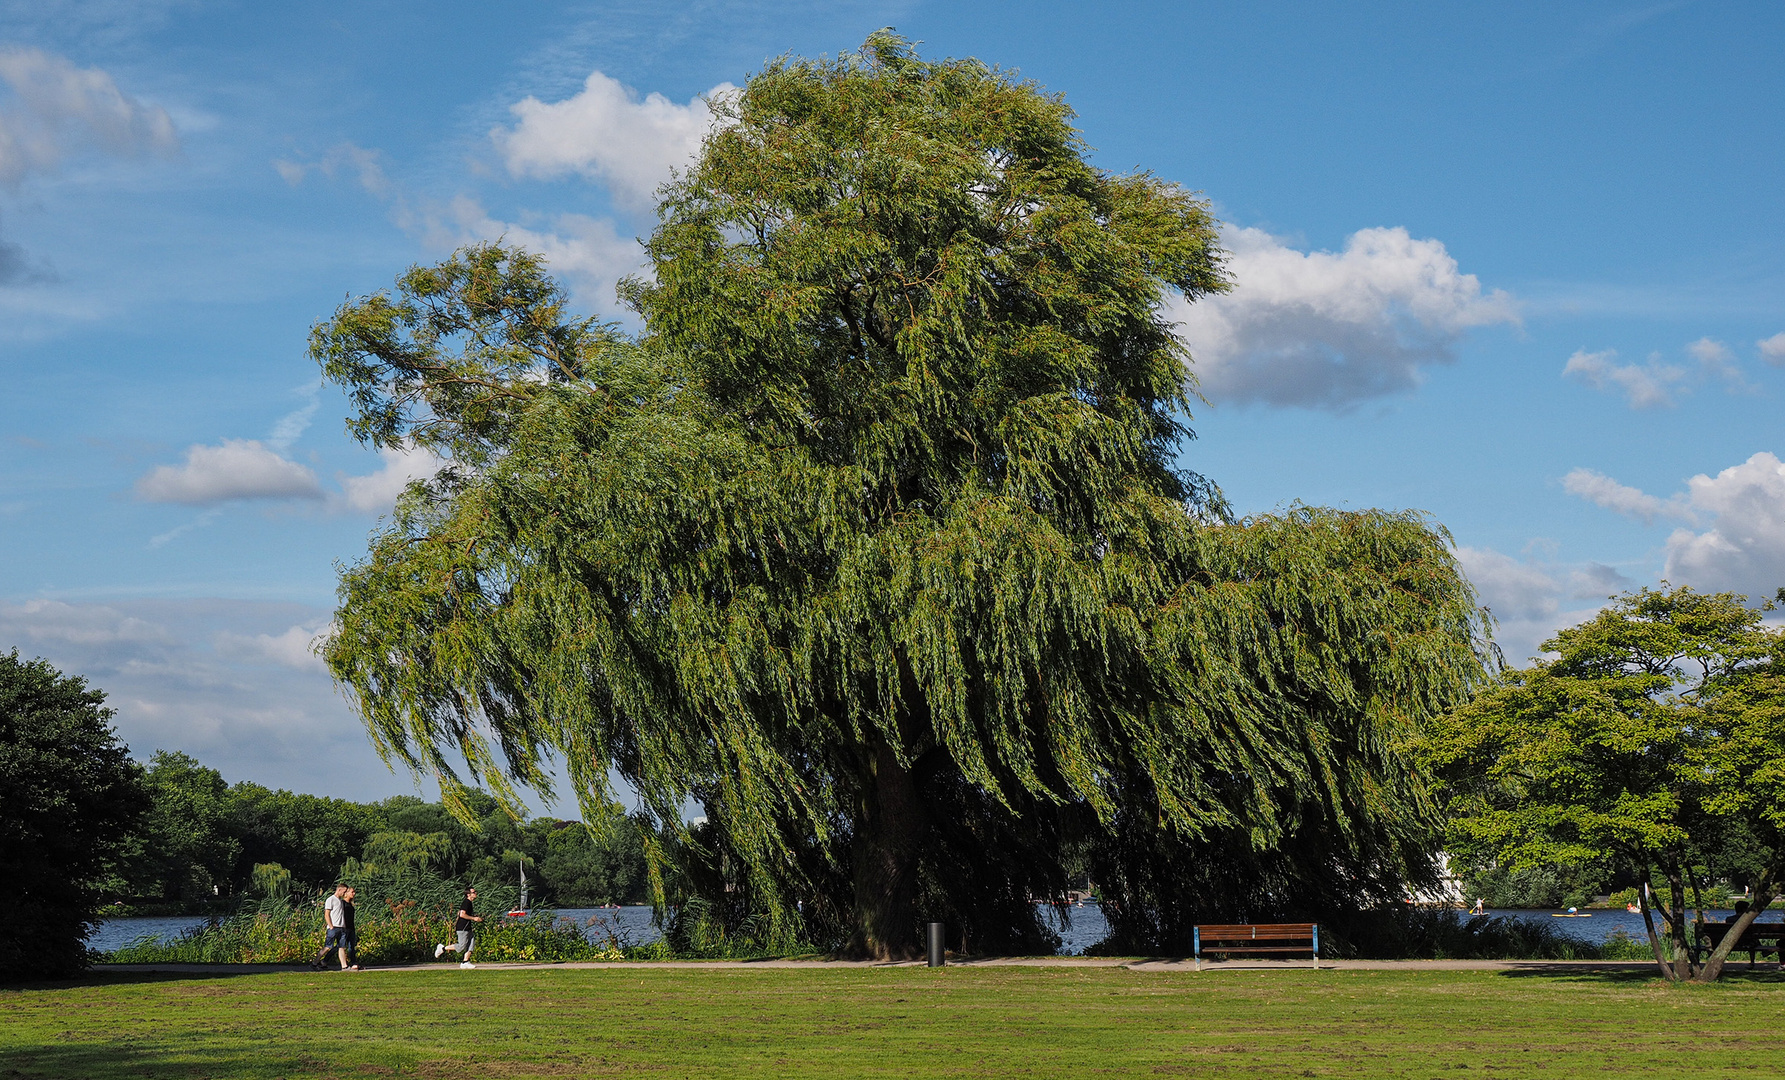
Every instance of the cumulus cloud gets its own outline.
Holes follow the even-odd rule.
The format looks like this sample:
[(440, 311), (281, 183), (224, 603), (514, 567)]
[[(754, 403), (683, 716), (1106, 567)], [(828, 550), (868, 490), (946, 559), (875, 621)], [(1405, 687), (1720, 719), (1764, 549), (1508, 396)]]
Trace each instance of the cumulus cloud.
[(1510, 665), (1521, 666), (1540, 653), (1541, 644), (1559, 629), (1588, 619), (1609, 597), (1627, 591), (1635, 584), (1615, 568), (1594, 562), (1570, 565), (1555, 563), (1542, 556), (1534, 559), (1518, 559), (1492, 549), (1462, 546), (1454, 550), (1459, 563), (1496, 621), (1495, 638)]
[(1172, 307), (1193, 352), (1203, 392), (1212, 400), (1343, 410), (1363, 401), (1408, 391), (1421, 384), (1424, 367), (1453, 361), (1455, 345), (1469, 328), (1518, 321), (1517, 305), (1505, 291), (1484, 292), (1476, 276), (1463, 273), (1439, 240), (1412, 238), (1405, 228), (1367, 228), (1351, 235), (1341, 252), (1301, 252), (1261, 229), (1228, 229), (1222, 234), (1234, 287), (1230, 293)]
[(1666, 577), (1671, 581), (1770, 597), (1785, 581), (1785, 466), (1774, 454), (1762, 452), (1713, 476), (1698, 474), (1687, 481), (1689, 503), (1712, 523), (1706, 531), (1676, 530), (1667, 541)]
[(1785, 332), (1782, 332), (1756, 342), (1757, 349), (1766, 362), (1775, 366), (1785, 365)]
[(171, 119), (164, 109), (140, 102), (122, 92), (109, 74), (96, 68), (82, 70), (66, 59), (36, 49), (0, 48), (0, 79), (11, 91), (12, 101), (0, 110), (0, 182), (15, 186), (28, 175), (52, 171), (69, 155), (89, 149), (124, 157), (173, 154), (180, 145)]
[(1579, 349), (1568, 360), (1563, 371), (1564, 377), (1573, 377), (1597, 389), (1623, 391), (1631, 408), (1643, 409), (1676, 405), (1675, 393), (1688, 373), (1680, 367), (1661, 364), (1657, 356), (1652, 356), (1646, 366), (1622, 365), (1615, 363), (1617, 352), (1613, 349), (1594, 353)]
[(715, 121), (705, 99), (736, 92), (732, 83), (722, 83), (682, 106), (655, 92), (640, 99), (635, 91), (597, 70), (589, 75), (580, 93), (557, 103), (544, 103), (531, 96), (510, 107), (517, 121), (513, 128), (496, 127), (489, 133), (512, 176), (554, 179), (576, 174), (603, 183), (621, 205), (634, 211), (651, 208), (656, 188), (670, 178), (671, 170), (692, 161)]
[(1553, 576), (1539, 568), (1490, 549), (1457, 547), (1456, 555), (1470, 581), (1476, 588), (1484, 604), (1502, 620), (1531, 620), (1552, 617), (1558, 610), (1559, 583)]
[(1651, 524), (1659, 517), (1671, 517), (1690, 521), (1695, 519), (1691, 509), (1678, 498), (1664, 500), (1619, 482), (1594, 470), (1581, 467), (1572, 470), (1562, 480), (1563, 490), (1597, 505)]
[(312, 469), (283, 457), (279, 452), (257, 440), (226, 439), (218, 446), (196, 444), (188, 448), (183, 464), (158, 466), (136, 481), (136, 494), (143, 501), (192, 505), (208, 505), (234, 500), (259, 499), (321, 499), (325, 495)]
[(1700, 474), (1687, 479), (1686, 490), (1663, 500), (1584, 469), (1575, 469), (1563, 483), (1570, 492), (1601, 505), (1649, 521), (1662, 516), (1679, 518), (1691, 527), (1676, 528), (1666, 541), (1665, 579), (1678, 584), (1769, 597), (1785, 582), (1785, 465), (1771, 452), (1759, 452), (1739, 464), (1712, 475)]
[(389, 512), (409, 482), (433, 476), (445, 462), (423, 449), (385, 449), (379, 451), (384, 464), (377, 472), (363, 476), (340, 475), (339, 480), (343, 490), (343, 502), (350, 511), (368, 514), (381, 514)]
[(449, 249), (470, 242), (502, 239), (543, 256), (553, 272), (567, 284), (574, 298), (581, 304), (613, 314), (621, 314), (615, 295), (615, 286), (622, 277), (647, 270), (644, 254), (636, 238), (619, 233), (611, 220), (572, 213), (561, 214), (535, 225), (501, 221), (491, 216), (476, 200), (460, 196), (439, 212), (405, 218), (404, 225), (421, 231), (431, 245)]

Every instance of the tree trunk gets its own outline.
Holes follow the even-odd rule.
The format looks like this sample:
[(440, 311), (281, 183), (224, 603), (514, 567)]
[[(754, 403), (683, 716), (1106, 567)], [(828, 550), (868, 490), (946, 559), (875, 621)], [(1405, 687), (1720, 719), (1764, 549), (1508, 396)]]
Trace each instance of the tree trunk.
[(899, 762), (895, 747), (876, 736), (870, 752), (871, 776), (853, 845), (856, 927), (850, 950), (861, 956), (884, 960), (913, 958), (919, 953), (914, 910), (920, 837), (925, 813), (912, 772)]
[(1671, 981), (1679, 982), (1681, 978), (1667, 959), (1661, 940), (1654, 925), (1653, 910), (1650, 901), (1651, 891), (1649, 874), (1643, 873), (1639, 895), (1639, 901), (1649, 941), (1656, 961), (1664, 976)]
[(1752, 905), (1748, 911), (1741, 914), (1731, 926), (1718, 946), (1707, 959), (1705, 965), (1692, 977), (1695, 982), (1708, 983), (1718, 980), (1728, 957), (1741, 937), (1768, 908), (1777, 892), (1781, 875), (1785, 868), (1774, 866), (1767, 871), (1761, 881), (1755, 883)]
[(1683, 874), (1678, 864), (1664, 864), (1663, 868), (1669, 888), (1667, 922), (1674, 948), (1673, 978), (1677, 981), (1686, 979), (1692, 975), (1691, 942), (1688, 936), (1685, 915), (1686, 894)]

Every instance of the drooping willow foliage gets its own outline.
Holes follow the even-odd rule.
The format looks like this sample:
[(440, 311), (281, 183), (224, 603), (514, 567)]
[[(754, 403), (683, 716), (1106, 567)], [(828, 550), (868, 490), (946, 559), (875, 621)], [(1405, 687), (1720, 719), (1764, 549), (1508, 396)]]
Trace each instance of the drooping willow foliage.
[(884, 33), (854, 55), (774, 63), (714, 109), (722, 119), (694, 164), (664, 189), (649, 279), (624, 284), (642, 334), (575, 317), (536, 256), (487, 244), (400, 277), (396, 291), (350, 302), (313, 332), (312, 353), (357, 404), (349, 429), (378, 447), (422, 446), (450, 462), (431, 483), (413, 485), (365, 561), (345, 571), (327, 662), (357, 702), (382, 753), (455, 783), (545, 787), (554, 761), (589, 813), (603, 806), (613, 768), (672, 829), (694, 799), (711, 824), (675, 847), (702, 860), (711, 902), (759, 920), (803, 920), (805, 936), (880, 957), (912, 950), (919, 919), (947, 919), (973, 948), (1047, 947), (1030, 899), (1067, 888), (1067, 851), (1086, 851), (1122, 936), (1163, 948), (1196, 916), (1284, 913), (1379, 898), (1428, 871), (1433, 812), (1405, 744), (1480, 679), (1478, 610), (1441, 533), (1415, 514), (1305, 510), (1236, 523), (1209, 482), (1175, 464), (1189, 432), (1190, 357), (1161, 312), (1168, 290), (1194, 298), (1226, 288), (1213, 220), (1193, 195), (1147, 174), (1112, 176), (1091, 166), (1063, 101), (977, 61), (926, 62)]

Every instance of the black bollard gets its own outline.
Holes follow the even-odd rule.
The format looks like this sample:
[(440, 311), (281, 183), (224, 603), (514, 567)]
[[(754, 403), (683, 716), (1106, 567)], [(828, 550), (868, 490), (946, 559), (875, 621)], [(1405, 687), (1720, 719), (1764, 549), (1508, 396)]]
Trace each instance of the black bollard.
[(927, 937), (928, 967), (935, 968), (945, 966), (945, 955), (944, 942), (945, 924), (941, 922), (928, 922)]

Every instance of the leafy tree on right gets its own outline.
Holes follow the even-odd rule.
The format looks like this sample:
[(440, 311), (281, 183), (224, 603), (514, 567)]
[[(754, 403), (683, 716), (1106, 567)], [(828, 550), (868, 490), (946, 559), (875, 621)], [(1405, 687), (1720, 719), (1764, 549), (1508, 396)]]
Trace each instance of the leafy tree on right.
[[(1561, 631), (1541, 647), (1558, 658), (1504, 674), (1499, 684), (1445, 719), (1427, 749), (1450, 815), (1449, 850), (1461, 858), (1496, 862), (1514, 869), (1612, 860), (1638, 875), (1641, 907), (1656, 962), (1668, 979), (1715, 981), (1736, 941), (1785, 885), (1785, 634), (1762, 624), (1762, 614), (1733, 593), (1702, 594), (1684, 587), (1631, 593), (1584, 624)], [(1695, 928), (1687, 920), (1705, 864), (1718, 860), (1733, 842), (1753, 853), (1752, 905), (1708, 955), (1696, 959)]]

